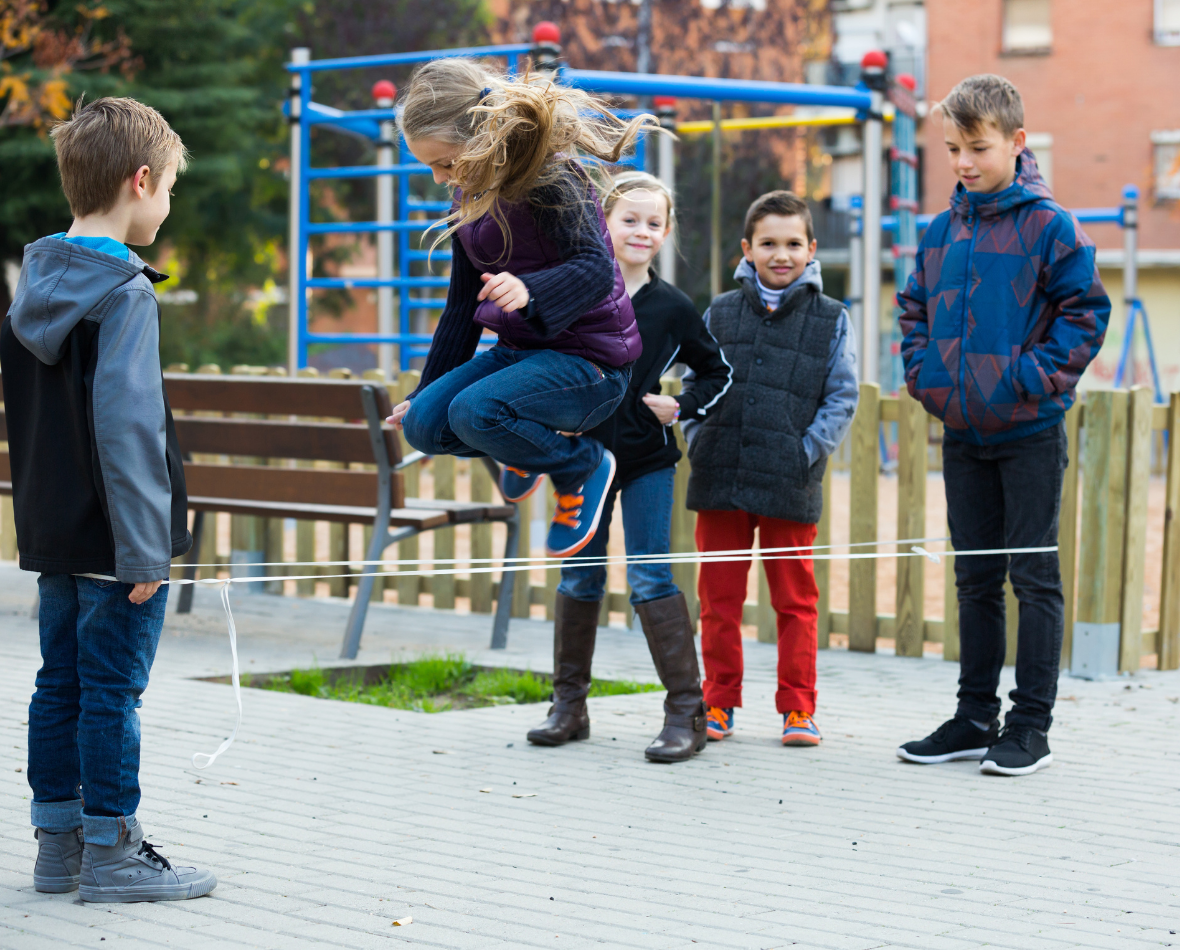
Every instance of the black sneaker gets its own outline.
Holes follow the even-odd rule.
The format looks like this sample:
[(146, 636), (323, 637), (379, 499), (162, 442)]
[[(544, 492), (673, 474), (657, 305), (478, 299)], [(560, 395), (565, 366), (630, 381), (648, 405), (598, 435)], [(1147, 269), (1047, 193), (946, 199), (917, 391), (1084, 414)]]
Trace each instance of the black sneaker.
[(965, 759), (981, 759), (997, 741), (999, 734), (998, 725), (994, 721), (986, 731), (980, 729), (967, 719), (957, 716), (945, 722), (926, 738), (906, 743), (898, 748), (896, 754), (903, 760), (920, 764), (934, 764)]
[(1019, 724), (1006, 726), (996, 742), (986, 753), (980, 765), (980, 771), (985, 774), (1012, 776), (1027, 775), (1052, 764), (1052, 756), (1047, 741), (1047, 737), (1038, 730), (1028, 725)]

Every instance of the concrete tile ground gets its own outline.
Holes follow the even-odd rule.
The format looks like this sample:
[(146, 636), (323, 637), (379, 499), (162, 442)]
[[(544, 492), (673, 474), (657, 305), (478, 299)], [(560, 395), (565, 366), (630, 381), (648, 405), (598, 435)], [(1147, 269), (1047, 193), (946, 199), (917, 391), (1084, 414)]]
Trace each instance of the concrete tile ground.
[[(641, 754), (660, 722), (659, 693), (592, 700), (593, 739), (558, 749), (532, 748), (523, 737), (544, 708), (508, 707), (426, 715), (249, 690), (239, 742), (206, 773), (190, 767), (193, 751), (212, 751), (233, 725), (231, 688), (194, 679), (229, 670), (224, 623), (213, 591), (201, 590), (191, 617), (170, 616), (143, 709), (142, 821), (166, 855), (215, 868), (221, 883), (210, 897), (172, 904), (84, 905), (73, 895), (36, 895), (25, 766), (27, 704), (38, 663), (35, 625), (27, 616), (34, 578), (0, 566), (0, 948), (95, 947), (381, 947), (400, 944), (452, 948), (833, 948), (1111, 948), (1180, 945), (1180, 703), (1180, 674), (1147, 671), (1114, 683), (1062, 680), (1051, 769), (1020, 781), (983, 777), (972, 762), (924, 769), (896, 761), (894, 746), (937, 725), (953, 708), (955, 664), (833, 651), (820, 655), (820, 750), (783, 750), (772, 703), (774, 648), (747, 641), (747, 693), (735, 736), (681, 767), (650, 765)], [(490, 619), (377, 606), (357, 662), (373, 664), (423, 650), (462, 649), (476, 660), (549, 671), (551, 629), (544, 623), (514, 620), (507, 652), (487, 652)], [(261, 672), (336, 660), (345, 604), (233, 594), (244, 669)], [(596, 673), (650, 680), (654, 676), (640, 634), (601, 630)]]

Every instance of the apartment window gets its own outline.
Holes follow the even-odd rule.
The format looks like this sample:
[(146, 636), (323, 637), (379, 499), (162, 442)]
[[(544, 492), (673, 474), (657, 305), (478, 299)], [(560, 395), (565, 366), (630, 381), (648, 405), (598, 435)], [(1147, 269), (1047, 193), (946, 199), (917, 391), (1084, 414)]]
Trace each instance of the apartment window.
[(1155, 199), (1180, 199), (1180, 129), (1152, 132), (1151, 138), (1153, 149)]
[(1046, 52), (1051, 48), (1052, 36), (1050, 14), (1050, 0), (1003, 0), (1003, 51), (1014, 53)]
[(1154, 30), (1155, 42), (1160, 45), (1176, 46), (1180, 45), (1180, 0), (1154, 0)]

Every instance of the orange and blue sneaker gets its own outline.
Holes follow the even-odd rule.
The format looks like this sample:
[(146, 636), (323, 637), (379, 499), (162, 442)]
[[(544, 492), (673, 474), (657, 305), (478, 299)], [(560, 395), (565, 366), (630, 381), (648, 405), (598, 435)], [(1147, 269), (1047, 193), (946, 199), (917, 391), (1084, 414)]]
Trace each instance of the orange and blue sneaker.
[(608, 450), (604, 450), (600, 464), (577, 492), (568, 494), (556, 493), (557, 504), (547, 537), (546, 546), (547, 553), (550, 557), (563, 558), (571, 557), (587, 545), (595, 535), (616, 470), (615, 456)]
[(543, 475), (542, 473), (531, 473), (505, 464), (501, 469), (499, 483), (501, 493), (507, 502), (516, 503), (522, 501), (534, 493), (539, 486)]
[(815, 746), (821, 744), (822, 738), (811, 713), (792, 711), (784, 715), (782, 742), (783, 746)]
[(734, 707), (725, 708), (709, 706), (708, 710), (706, 734), (709, 741), (719, 741), (733, 734), (734, 712)]

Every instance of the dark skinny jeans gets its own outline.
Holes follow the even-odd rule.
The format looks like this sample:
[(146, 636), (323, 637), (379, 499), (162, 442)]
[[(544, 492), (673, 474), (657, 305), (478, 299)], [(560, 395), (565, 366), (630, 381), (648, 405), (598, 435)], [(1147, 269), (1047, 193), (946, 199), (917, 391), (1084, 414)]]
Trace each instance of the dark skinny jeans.
[[(1010, 694), (1013, 705), (1005, 717), (1008, 725), (1027, 724), (1043, 731), (1050, 727), (1056, 694), (1064, 623), (1064, 604), (1058, 553), (954, 557), (954, 565), (959, 604), (960, 664), (958, 715), (986, 723), (998, 717), (1001, 703), (997, 691), (1006, 651), (1005, 576), (1010, 577), (1019, 606), (1018, 642), (1015, 662), (1016, 688)], [(1057, 545), (1062, 482), (1068, 459), (1064, 423), (1022, 439), (992, 446), (976, 446), (946, 436), (943, 448), (944, 477), (951, 538), (955, 550), (1037, 547)]]

